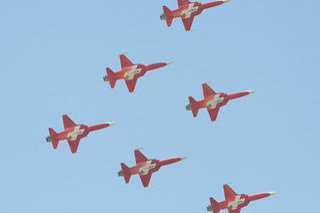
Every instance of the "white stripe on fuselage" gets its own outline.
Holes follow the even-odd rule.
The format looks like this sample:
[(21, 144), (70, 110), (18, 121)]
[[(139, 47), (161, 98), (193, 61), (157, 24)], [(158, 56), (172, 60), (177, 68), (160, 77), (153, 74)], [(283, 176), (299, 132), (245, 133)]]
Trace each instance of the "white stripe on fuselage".
[(232, 207), (232, 210), (236, 210), (241, 203), (242, 205), (245, 201), (244, 197), (243, 199), (239, 199), (241, 198), (241, 195), (237, 195), (235, 198), (235, 200), (228, 203), (228, 207)]
[(69, 138), (73, 141), (77, 139), (78, 136), (84, 133), (84, 129), (80, 129), (80, 126), (75, 126), (73, 131), (68, 133), (67, 136), (67, 138)]
[(218, 104), (224, 101), (224, 97), (220, 97), (219, 98), (220, 94), (216, 94), (213, 98), (213, 99), (207, 102), (206, 105), (208, 108), (212, 109), (216, 108), (217, 104)]
[(126, 72), (125, 73), (124, 75), (125, 79), (130, 80), (132, 80), (136, 74), (140, 73), (142, 70), (141, 68), (137, 68), (137, 65), (133, 65), (131, 69), (132, 70), (130, 70)]
[(184, 19), (185, 18), (189, 18), (193, 12), (196, 12), (198, 10), (199, 6), (194, 7), (194, 3), (190, 3), (188, 6), (188, 8), (182, 11), (181, 14), (181, 15), (185, 15)]
[(139, 172), (142, 172), (142, 175), (146, 175), (150, 172), (148, 171), (156, 167), (156, 163), (152, 164), (152, 161), (150, 160), (148, 161), (147, 161), (145, 165), (143, 167), (139, 168)]

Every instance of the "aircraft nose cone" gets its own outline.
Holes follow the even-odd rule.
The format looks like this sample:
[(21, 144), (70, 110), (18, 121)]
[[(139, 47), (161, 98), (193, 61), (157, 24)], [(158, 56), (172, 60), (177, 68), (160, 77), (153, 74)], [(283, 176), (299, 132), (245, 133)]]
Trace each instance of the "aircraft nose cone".
[(231, 1), (229, 0), (223, 0), (224, 2), (225, 3)]
[(109, 122), (109, 126), (115, 125), (117, 123), (113, 121), (114, 122)]
[(276, 192), (268, 192), (270, 196), (276, 194)]
[(188, 158), (186, 157), (180, 157), (180, 160), (184, 160)]
[(172, 64), (174, 62), (172, 61), (168, 61), (170, 62), (166, 62), (166, 65)]
[(255, 90), (250, 90), (246, 91), (250, 93), (248, 94), (251, 94), (255, 92)]

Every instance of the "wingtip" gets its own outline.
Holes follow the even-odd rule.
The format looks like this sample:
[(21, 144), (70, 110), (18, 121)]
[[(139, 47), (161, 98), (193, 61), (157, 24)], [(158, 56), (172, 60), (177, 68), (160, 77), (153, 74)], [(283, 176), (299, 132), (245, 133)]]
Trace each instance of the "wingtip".
[(139, 151), (143, 149), (144, 149), (144, 147), (140, 147), (138, 148), (137, 148), (133, 151)]
[(228, 182), (224, 184), (222, 185), (228, 185), (232, 184), (232, 182)]

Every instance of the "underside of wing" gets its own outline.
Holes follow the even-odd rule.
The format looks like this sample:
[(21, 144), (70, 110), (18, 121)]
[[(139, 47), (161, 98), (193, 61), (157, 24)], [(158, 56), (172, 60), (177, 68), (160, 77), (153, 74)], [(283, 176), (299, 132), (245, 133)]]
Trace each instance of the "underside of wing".
[(68, 143), (72, 153), (74, 153), (72, 154), (76, 153), (79, 145), (80, 139), (77, 138), (76, 140), (72, 140), (68, 139)]
[(140, 175), (141, 180), (144, 187), (148, 187), (149, 185), (149, 184), (151, 177), (152, 173), (150, 173), (146, 175)]
[(203, 83), (202, 85), (204, 97), (211, 96), (216, 94), (214, 90), (212, 89), (211, 88), (207, 83)]
[(218, 107), (212, 109), (208, 108), (207, 108), (211, 121), (215, 121), (217, 117), (220, 107), (216, 106)]
[(123, 54), (121, 54), (120, 57), (121, 67), (124, 68), (125, 67), (135, 65)]
[(189, 31), (191, 28), (193, 22), (194, 16), (191, 15), (189, 18), (182, 18), (184, 17), (181, 18), (184, 25), (186, 31)]
[(137, 164), (141, 162), (144, 162), (148, 160), (148, 158), (143, 155), (139, 150), (134, 150), (135, 158)]
[(237, 194), (229, 185), (225, 184), (226, 185), (223, 185), (225, 197), (226, 200), (230, 198), (232, 198), (236, 196)]
[(137, 80), (137, 77), (132, 78), (134, 79), (129, 80), (125, 80), (126, 84), (128, 88), (129, 92), (133, 92), (134, 91)]
[(65, 129), (76, 126), (76, 125), (67, 115), (63, 115), (63, 119), (64, 127)]
[(190, 1), (188, 0), (178, 0), (178, 6), (180, 7), (187, 4), (190, 4)]
[(239, 208), (235, 210), (229, 210), (228, 209), (229, 213), (240, 213), (240, 210), (242, 209)]

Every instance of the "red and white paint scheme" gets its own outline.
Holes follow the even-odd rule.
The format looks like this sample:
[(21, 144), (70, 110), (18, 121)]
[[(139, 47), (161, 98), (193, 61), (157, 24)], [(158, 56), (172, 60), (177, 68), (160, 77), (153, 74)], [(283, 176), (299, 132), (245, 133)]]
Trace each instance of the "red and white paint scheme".
[(264, 198), (269, 196), (275, 194), (275, 192), (269, 192), (256, 194), (254, 195), (238, 194), (231, 189), (231, 188), (228, 184), (224, 184), (226, 185), (223, 185), (225, 197), (225, 201), (217, 202), (216, 200), (211, 197), (210, 200), (211, 205), (207, 206), (207, 210), (209, 211), (213, 211), (213, 213), (219, 213), (220, 210), (224, 209), (228, 209), (229, 213), (240, 213), (241, 208), (242, 208), (248, 205), (250, 201), (252, 201)]
[(230, 94), (222, 93), (217, 93), (210, 88), (207, 83), (203, 83), (202, 86), (204, 95), (204, 99), (199, 101), (196, 101), (193, 97), (189, 96), (189, 103), (186, 107), (187, 110), (192, 110), (193, 116), (196, 117), (200, 108), (207, 108), (209, 114), (211, 119), (211, 121), (215, 121), (217, 117), (219, 110), (221, 106), (226, 105), (229, 100), (237, 98), (248, 95), (249, 94), (254, 93), (254, 90), (251, 90), (234, 93)]
[(50, 135), (46, 137), (46, 141), (48, 142), (52, 142), (53, 148), (56, 149), (60, 140), (67, 140), (70, 147), (72, 153), (76, 153), (81, 138), (86, 137), (89, 133), (89, 132), (105, 128), (114, 124), (116, 123), (114, 122), (105, 123), (89, 126), (82, 124), (78, 125), (73, 122), (67, 115), (63, 115), (64, 131), (57, 133), (51, 128), (49, 128), (49, 133)]
[(194, 17), (200, 14), (203, 10), (204, 9), (210, 8), (224, 3), (230, 1), (228, 0), (221, 0), (204, 3), (195, 2), (191, 2), (188, 0), (178, 0), (178, 9), (172, 10), (172, 11), (165, 6), (163, 6), (163, 9), (164, 13), (160, 15), (160, 19), (162, 20), (166, 20), (168, 27), (170, 27), (174, 18), (182, 17), (181, 18), (183, 23), (186, 31), (190, 31), (193, 21)]
[(149, 159), (142, 154), (139, 150), (134, 150), (136, 165), (132, 167), (129, 167), (123, 163), (121, 163), (121, 168), (123, 169), (118, 172), (118, 176), (124, 176), (125, 182), (128, 183), (130, 179), (131, 175), (139, 174), (141, 180), (144, 187), (148, 187), (151, 177), (152, 174), (160, 169), (160, 167), (165, 165), (175, 163), (182, 160), (186, 159), (186, 157), (179, 157), (162, 160), (153, 159)]
[(123, 54), (120, 55), (120, 60), (122, 69), (121, 70), (117, 72), (113, 72), (110, 68), (106, 68), (107, 75), (105, 75), (103, 79), (107, 82), (109, 81), (110, 83), (111, 88), (114, 88), (117, 80), (122, 79), (124, 79), (127, 85), (129, 92), (133, 92), (138, 78), (143, 76), (147, 71), (155, 69), (160, 68), (167, 65), (173, 63), (171, 62), (162, 62), (149, 65), (139, 64), (134, 64)]

